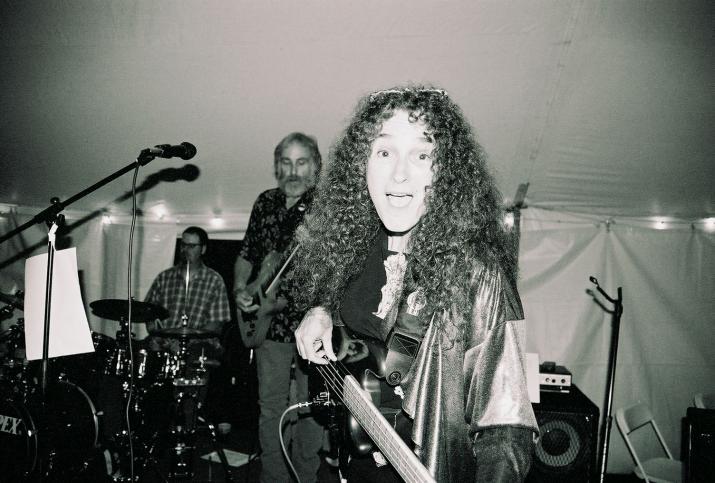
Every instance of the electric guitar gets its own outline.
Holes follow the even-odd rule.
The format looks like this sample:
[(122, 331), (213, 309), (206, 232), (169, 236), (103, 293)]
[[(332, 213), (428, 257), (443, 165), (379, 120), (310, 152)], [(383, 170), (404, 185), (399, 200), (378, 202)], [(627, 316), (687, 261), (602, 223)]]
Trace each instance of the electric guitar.
[[(401, 410), (400, 398), (391, 395), (384, 378), (395, 378), (395, 374), (386, 374), (385, 370), (388, 365), (388, 347), (378, 341), (365, 339), (360, 341), (364, 344), (362, 359), (351, 364), (349, 356), (345, 365), (341, 361), (322, 366), (316, 366), (330, 392), (341, 401), (350, 413), (347, 426), (355, 451), (360, 454), (366, 454), (372, 450), (374, 444), (407, 483), (429, 483), (435, 481), (427, 469), (385, 416), (394, 420)], [(387, 343), (391, 352), (405, 341), (400, 333), (397, 340), (394, 333)], [(386, 404), (389, 408), (378, 409)], [(360, 383), (353, 373), (360, 377)]]
[(255, 348), (261, 345), (266, 337), (274, 311), (275, 305), (266, 303), (266, 299), (273, 296), (283, 273), (297, 251), (298, 246), (296, 246), (286, 261), (281, 265), (278, 265), (282, 256), (279, 252), (271, 251), (264, 259), (258, 274), (252, 282), (246, 286), (246, 291), (253, 296), (253, 304), (260, 306), (255, 312), (244, 312), (239, 309), (237, 313), (239, 332), (244, 345), (248, 348)]

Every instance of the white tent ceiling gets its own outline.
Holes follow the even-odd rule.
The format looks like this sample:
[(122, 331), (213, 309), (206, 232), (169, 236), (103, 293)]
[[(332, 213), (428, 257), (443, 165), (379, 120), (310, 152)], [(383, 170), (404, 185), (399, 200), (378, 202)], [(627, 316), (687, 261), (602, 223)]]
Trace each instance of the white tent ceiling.
[[(373, 90), (414, 81), (443, 86), (462, 107), (486, 149), (508, 204), (520, 184), (528, 182), (527, 205), (558, 211), (527, 210), (523, 220), (521, 294), (527, 308), (530, 347), (572, 369), (579, 385), (600, 404), (610, 334), (607, 318), (583, 291), (592, 273), (613, 290), (623, 284), (627, 294), (615, 408), (639, 399), (651, 400), (671, 442), (679, 441), (680, 420), (693, 392), (712, 385), (712, 300), (713, 234), (683, 229), (661, 232), (640, 229), (643, 219), (612, 226), (604, 218), (671, 217), (679, 224), (715, 217), (712, 127), (715, 123), (715, 3), (710, 0), (499, 0), (225, 1), (0, 1), (0, 215), (12, 204), (22, 208), (20, 223), (46, 206), (54, 195), (64, 200), (133, 162), (141, 149), (157, 144), (187, 141), (197, 145), (198, 180), (159, 183), (139, 195), (138, 204), (149, 217), (159, 206), (169, 214), (164, 220), (201, 224), (218, 213), (227, 220), (226, 236), (242, 229), (256, 195), (272, 185), (272, 147), (288, 132), (300, 130), (317, 136), (324, 155), (343, 128), (358, 98)], [(123, 296), (127, 226), (120, 223), (103, 228), (98, 220), (77, 228), (87, 301)], [(154, 275), (171, 262), (165, 239), (174, 239), (178, 226), (149, 223), (137, 246), (136, 297), (142, 297)], [(22, 257), (44, 246), (45, 227), (38, 227), (0, 246), (0, 263), (13, 265), (0, 274), (0, 290), (9, 293), (22, 284)], [(126, 174), (69, 207), (73, 210), (129, 213), (131, 174)], [(140, 170), (138, 184), (164, 169), (182, 167), (186, 161), (158, 159)], [(610, 469), (630, 472), (631, 459), (621, 443), (609, 460)], [(16, 225), (9, 215), (0, 217), (0, 236)]]
[[(709, 134), (714, 124), (713, 61), (715, 5), (712, 1), (654, 0), (378, 1), (342, 2), (304, 1), (244, 1), (2, 2), (0, 9), (1, 164), (0, 203), (43, 208), (54, 195), (63, 200), (132, 162), (142, 148), (162, 143), (192, 142), (197, 148), (198, 180), (160, 183), (142, 195), (140, 202), (146, 212), (161, 203), (171, 215), (246, 214), (259, 191), (272, 186), (272, 148), (283, 135), (297, 129), (317, 136), (324, 154), (344, 126), (358, 97), (369, 91), (411, 81), (442, 85), (463, 108), (489, 155), (506, 199), (513, 196), (520, 183), (529, 182), (528, 205), (606, 216), (668, 216), (690, 221), (713, 215), (714, 144)], [(132, 176), (126, 175), (71, 206), (75, 209), (129, 211), (129, 201), (111, 204), (129, 190)], [(183, 166), (182, 160), (157, 160), (141, 170), (138, 182), (160, 169)]]

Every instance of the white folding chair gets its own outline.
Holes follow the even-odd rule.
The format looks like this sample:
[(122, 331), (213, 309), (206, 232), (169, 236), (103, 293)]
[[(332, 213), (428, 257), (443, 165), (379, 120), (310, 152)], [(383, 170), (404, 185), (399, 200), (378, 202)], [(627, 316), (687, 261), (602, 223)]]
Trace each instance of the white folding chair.
[[(639, 403), (634, 405), (618, 409), (616, 413), (616, 423), (636, 464), (634, 471), (637, 476), (647, 482), (683, 482), (683, 467), (682, 462), (673, 458), (653, 417), (651, 410), (646, 404)], [(642, 453), (643, 449), (642, 444), (634, 444), (633, 438), (638, 433), (638, 443), (644, 442), (642, 436), (655, 435), (666, 456), (638, 456), (636, 445)]]

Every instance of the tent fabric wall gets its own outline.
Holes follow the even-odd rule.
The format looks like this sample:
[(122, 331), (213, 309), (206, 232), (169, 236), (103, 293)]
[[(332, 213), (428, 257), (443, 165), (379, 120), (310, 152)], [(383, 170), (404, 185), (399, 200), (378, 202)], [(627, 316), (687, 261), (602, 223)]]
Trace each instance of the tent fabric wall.
[[(82, 294), (91, 329), (114, 337), (119, 323), (99, 318), (90, 313), (89, 303), (98, 299), (127, 297), (127, 267), (129, 256), (129, 218), (116, 219), (108, 224), (101, 216), (97, 216), (86, 222), (74, 227), (69, 234), (70, 244), (76, 247)], [(179, 229), (174, 223), (147, 223), (140, 220), (135, 228), (132, 262), (132, 296), (137, 300), (143, 300), (155, 276), (173, 263), (174, 249)], [(14, 292), (13, 285), (21, 289), (24, 285), (24, 259), (13, 260), (18, 252), (25, 251), (27, 257), (46, 252), (46, 241), (47, 231), (44, 225), (35, 225), (19, 235), (0, 245), (0, 273), (3, 283), (1, 289), (6, 293)], [(0, 215), (0, 232), (5, 233), (17, 226), (31, 220), (30, 209), (19, 208)], [(69, 212), (65, 222), (70, 226), (83, 218), (80, 213)], [(145, 327), (136, 323), (133, 331), (140, 337), (145, 335)]]
[[(600, 409), (603, 416), (612, 323), (612, 317), (595, 304), (586, 290), (595, 287), (587, 277), (594, 275), (606, 292), (615, 297), (618, 286), (623, 287), (623, 304), (614, 391), (613, 409), (639, 401), (649, 403), (671, 448), (679, 455), (681, 420), (695, 393), (715, 390), (715, 324), (713, 320), (715, 280), (715, 234), (687, 224), (674, 224), (666, 229), (655, 229), (652, 222), (637, 219), (619, 218), (614, 220), (531, 208), (523, 212), (520, 257), (520, 289), (526, 312), (527, 350), (540, 353), (540, 361), (551, 360), (567, 367), (573, 373), (573, 380)], [(632, 463), (624, 443), (614, 424), (611, 432), (608, 473), (630, 473)]]
[[(614, 393), (614, 409), (640, 400), (650, 404), (669, 444), (676, 452), (680, 444), (680, 422), (695, 393), (715, 390), (715, 331), (712, 294), (715, 288), (715, 233), (687, 224), (672, 223), (667, 230), (652, 229), (652, 221), (624, 218), (613, 219), (533, 208), (522, 211), (519, 286), (526, 313), (525, 327), (527, 351), (539, 353), (541, 361), (551, 360), (567, 367), (573, 374), (573, 380), (603, 412), (612, 318), (594, 303), (585, 290), (593, 287), (587, 277), (594, 275), (607, 292), (615, 295), (617, 287), (623, 287), (624, 303)], [(101, 298), (122, 298), (126, 296), (129, 226), (127, 219), (114, 219), (110, 225), (98, 217), (72, 231), (72, 240), (77, 249), (85, 304)], [(152, 223), (140, 220), (135, 233), (132, 296), (141, 301), (157, 273), (172, 264), (174, 240), (184, 228), (173, 223)], [(633, 464), (615, 425), (611, 433), (608, 472), (629, 473)], [(93, 317), (88, 309), (92, 329), (113, 336), (118, 324)], [(42, 226), (24, 233), (25, 246), (39, 242), (36, 253), (44, 251)], [(22, 285), (22, 262), (16, 262), (0, 271), (4, 279), (14, 279)], [(18, 250), (18, 240), (0, 245), (1, 264)], [(3, 233), (12, 227), (11, 216), (0, 215), (0, 227)], [(223, 227), (240, 233), (246, 226)], [(210, 219), (195, 222), (210, 229)], [(28, 215), (17, 216), (19, 224), (28, 219)]]

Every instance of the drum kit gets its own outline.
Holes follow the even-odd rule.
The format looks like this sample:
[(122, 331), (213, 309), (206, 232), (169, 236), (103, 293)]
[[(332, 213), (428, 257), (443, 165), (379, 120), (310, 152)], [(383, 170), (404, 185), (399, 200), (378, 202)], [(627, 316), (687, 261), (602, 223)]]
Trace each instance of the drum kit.
[[(214, 428), (203, 412), (209, 369), (219, 364), (201, 354), (193, 360), (190, 349), (196, 340), (218, 337), (215, 333), (186, 326), (160, 329), (150, 332), (150, 336), (178, 342), (178, 351), (151, 350), (129, 333), (127, 300), (103, 299), (90, 303), (93, 313), (99, 317), (121, 322), (115, 339), (98, 333), (92, 334), (95, 353), (52, 358), (45, 395), (41, 394), (36, 361), (28, 362), (25, 355), (23, 318), (17, 318), (14, 324), (0, 334), (0, 478), (4, 481), (93, 481), (77, 476), (94, 470), (99, 465), (107, 476), (105, 481), (126, 482), (140, 481), (151, 469), (164, 479), (158, 457), (169, 450), (168, 480), (186, 480), (193, 476), (193, 453), (196, 430), (200, 423), (207, 427), (228, 478), (230, 474)], [(132, 323), (144, 323), (168, 317), (166, 309), (155, 304), (132, 301)], [(0, 293), (0, 301), (7, 305), (0, 311), (1, 321), (16, 308), (23, 310), (21, 294), (11, 296)]]

